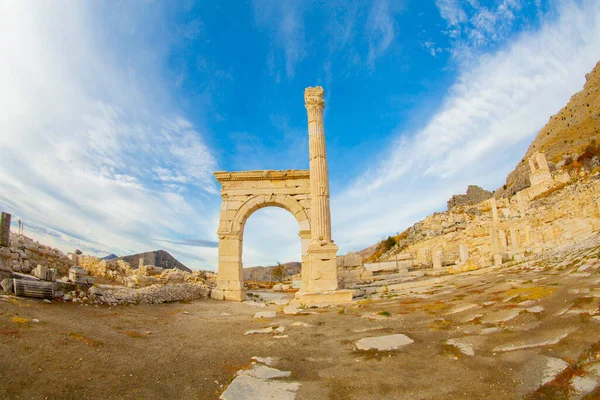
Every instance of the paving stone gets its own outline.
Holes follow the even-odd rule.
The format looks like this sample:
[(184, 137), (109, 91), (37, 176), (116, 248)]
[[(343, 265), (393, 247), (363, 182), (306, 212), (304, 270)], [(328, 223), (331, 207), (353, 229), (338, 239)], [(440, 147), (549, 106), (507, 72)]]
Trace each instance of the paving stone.
[(356, 347), (360, 350), (370, 350), (372, 349), (381, 351), (385, 351), (396, 350), (401, 347), (410, 344), (414, 342), (412, 339), (405, 335), (401, 334), (397, 334), (393, 335), (365, 338), (361, 339), (356, 342)]
[(496, 327), (489, 327), (491, 328), (486, 328), (481, 330), (481, 334), (491, 334), (499, 332), (503, 331), (502, 330), (502, 328)]
[(265, 357), (253, 356), (252, 359), (253, 360), (259, 363), (261, 363), (270, 366), (275, 364), (278, 359), (279, 358), (271, 357)]
[(452, 308), (447, 314), (447, 315), (451, 315), (463, 312), (470, 309), (476, 308), (479, 306), (476, 304), (470, 303), (467, 303), (463, 304), (459, 304)]
[(292, 400), (296, 398), (296, 394), (301, 384), (294, 382), (288, 382), (265, 380), (248, 376), (238, 376), (232, 382), (224, 393), (219, 398), (225, 400)]
[(456, 347), (460, 352), (464, 354), (469, 356), (473, 356), (475, 353), (472, 345), (460, 339), (449, 339), (446, 343)]
[(502, 310), (485, 315), (480, 322), (485, 323), (496, 324), (502, 322), (506, 322), (518, 316), (523, 309), (519, 308), (514, 308), (512, 309)]
[(527, 308), (524, 310), (530, 313), (540, 313), (544, 311), (545, 311), (544, 307), (538, 305), (533, 307)]
[(575, 376), (572, 380), (572, 385), (574, 389), (582, 394), (586, 394), (594, 390), (598, 383), (597, 378), (590, 376)]
[(268, 319), (277, 317), (276, 316), (276, 312), (274, 311), (264, 311), (260, 312), (257, 312), (254, 316), (254, 318), (263, 318)]
[(237, 372), (237, 376), (249, 376), (261, 379), (269, 379), (287, 377), (291, 375), (291, 371), (282, 371), (268, 366), (262, 365), (254, 365), (253, 368), (246, 370), (241, 370)]

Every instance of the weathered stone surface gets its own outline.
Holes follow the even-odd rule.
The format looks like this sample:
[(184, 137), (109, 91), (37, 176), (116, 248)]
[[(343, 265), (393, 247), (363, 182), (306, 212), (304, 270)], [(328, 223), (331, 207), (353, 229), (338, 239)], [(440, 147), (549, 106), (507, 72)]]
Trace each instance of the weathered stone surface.
[(10, 230), (11, 218), (11, 214), (3, 212), (0, 215), (0, 247), (10, 247)]
[(358, 340), (356, 344), (357, 349), (362, 350), (370, 350), (372, 349), (382, 351), (398, 350), (401, 347), (405, 346), (414, 342), (411, 338), (403, 334), (394, 334), (396, 335), (391, 335), (375, 337), (365, 338)]
[(474, 185), (469, 185), (467, 189), (466, 195), (453, 195), (451, 199), (447, 201), (447, 206), (448, 210), (452, 210), (455, 206), (464, 206), (473, 205), (479, 203), (492, 197), (493, 193), (483, 189), (481, 187)]
[(511, 344), (504, 345), (495, 347), (494, 351), (498, 352), (502, 352), (526, 349), (531, 348), (543, 346), (552, 345), (557, 343), (568, 336), (574, 329), (567, 329), (555, 332), (540, 334), (535, 337), (518, 340)]

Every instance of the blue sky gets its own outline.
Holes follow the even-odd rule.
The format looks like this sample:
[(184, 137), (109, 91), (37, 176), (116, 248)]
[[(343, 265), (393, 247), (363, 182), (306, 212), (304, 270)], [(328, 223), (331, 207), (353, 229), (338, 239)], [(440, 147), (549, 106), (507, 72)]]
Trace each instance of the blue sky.
[[(539, 129), (583, 86), (585, 76), (600, 58), (600, 3), (593, 0), (444, 0), (302, 1), (158, 2), (15, 1), (0, 2), (0, 207), (25, 222), (27, 235), (68, 252), (76, 248), (97, 255), (115, 253), (120, 255), (163, 248), (192, 268), (216, 269), (217, 251), (215, 246), (220, 204), (219, 188), (211, 173), (217, 170), (281, 169), (308, 169), (306, 114), (302, 95), (306, 86), (323, 85), (326, 95), (325, 123), (332, 195), (333, 236), (342, 253), (361, 249), (390, 234), (398, 233), (431, 212), (443, 210), (447, 199), (474, 183), (492, 191), (502, 185)], [(248, 266), (300, 260), (300, 246), (295, 219), (284, 210), (269, 208), (257, 211), (247, 222), (244, 243), (244, 265)]]

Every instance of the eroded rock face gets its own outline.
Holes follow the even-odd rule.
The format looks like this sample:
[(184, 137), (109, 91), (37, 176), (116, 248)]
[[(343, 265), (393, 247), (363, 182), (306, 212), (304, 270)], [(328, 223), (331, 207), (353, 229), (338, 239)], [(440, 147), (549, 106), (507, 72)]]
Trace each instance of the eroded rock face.
[(493, 196), (493, 193), (483, 189), (481, 187), (474, 185), (469, 185), (467, 190), (466, 195), (454, 195), (447, 203), (448, 210), (451, 210), (457, 206), (461, 206), (474, 205), (490, 198)]
[(600, 119), (600, 65), (600, 61), (591, 72), (586, 75), (586, 81), (583, 90), (573, 95), (568, 104), (557, 113), (551, 117), (549, 121), (532, 142), (522, 160), (508, 176), (504, 186), (496, 190), (495, 194), (496, 198), (513, 196), (517, 192), (530, 186), (529, 174), (530, 167), (527, 161), (535, 152), (544, 152), (551, 165), (563, 162), (563, 156), (575, 154), (581, 154), (593, 139), (600, 140), (600, 135), (597, 129)]

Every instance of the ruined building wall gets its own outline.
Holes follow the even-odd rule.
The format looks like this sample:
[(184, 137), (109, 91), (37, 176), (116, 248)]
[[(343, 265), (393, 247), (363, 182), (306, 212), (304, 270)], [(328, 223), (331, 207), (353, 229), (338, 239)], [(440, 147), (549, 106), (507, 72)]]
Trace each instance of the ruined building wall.
[(465, 195), (454, 195), (447, 203), (447, 209), (450, 211), (455, 207), (459, 206), (472, 205), (479, 203), (492, 197), (493, 193), (483, 189), (481, 187), (474, 185), (468, 185), (467, 191)]
[(18, 272), (29, 273), (39, 264), (47, 267), (56, 269), (58, 274), (62, 275), (66, 274), (69, 268), (75, 265), (66, 255), (59, 250), (51, 247), (40, 244), (25, 236), (11, 233), (8, 247), (0, 247), (0, 270), (6, 272)]
[(512, 259), (516, 259), (585, 238), (600, 230), (600, 175), (597, 171), (593, 175), (578, 173), (572, 177), (562, 170), (552, 174), (548, 169), (544, 155), (537, 152), (531, 160), (534, 164), (530, 187), (509, 198), (491, 198), (475, 205), (454, 206), (450, 212), (432, 214), (411, 228), (413, 240), (401, 248), (395, 248), (382, 258), (391, 260), (400, 253), (413, 260), (413, 265), (427, 267), (436, 263), (445, 265), (464, 264), (466, 259), (478, 267), (488, 266)]

